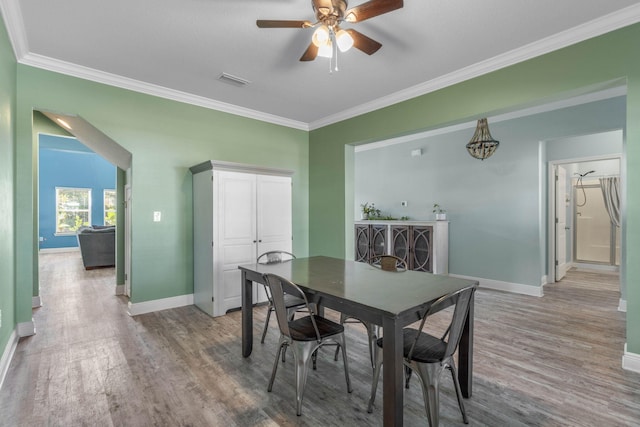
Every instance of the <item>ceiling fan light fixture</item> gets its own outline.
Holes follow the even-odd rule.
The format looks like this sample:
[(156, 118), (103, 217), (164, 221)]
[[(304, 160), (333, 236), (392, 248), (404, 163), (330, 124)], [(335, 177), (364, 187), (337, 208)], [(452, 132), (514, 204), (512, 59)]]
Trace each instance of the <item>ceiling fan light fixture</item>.
[(320, 48), (330, 42), (330, 35), (329, 30), (324, 24), (316, 29), (312, 37), (313, 44)]
[(329, 41), (324, 44), (318, 47), (318, 56), (328, 58), (332, 58), (333, 56), (333, 52), (332, 45), (330, 41)]
[(341, 52), (345, 52), (349, 50), (354, 45), (354, 41), (351, 35), (347, 31), (340, 29), (336, 34), (336, 43)]

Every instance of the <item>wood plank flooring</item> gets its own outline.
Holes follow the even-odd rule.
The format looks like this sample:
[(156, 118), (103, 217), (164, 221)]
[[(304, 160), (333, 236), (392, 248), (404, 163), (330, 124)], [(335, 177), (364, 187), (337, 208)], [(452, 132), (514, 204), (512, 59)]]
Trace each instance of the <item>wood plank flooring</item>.
[[(126, 315), (126, 298), (114, 296), (114, 269), (83, 270), (79, 253), (41, 255), (41, 290), (44, 306), (33, 311), (38, 335), (21, 339), (0, 395), (0, 426), (381, 426), (381, 393), (373, 413), (366, 413), (371, 377), (365, 331), (359, 324), (349, 325), (347, 332), (350, 371), (354, 392), (347, 394), (341, 361), (333, 362), (333, 347), (321, 351), (317, 371), (310, 373), (301, 418), (295, 415), (294, 369), (290, 358), (279, 369), (272, 394), (266, 391), (279, 336), (274, 317), (264, 346), (258, 342), (266, 307), (255, 308), (254, 351), (250, 358), (241, 358), (240, 311), (213, 319), (191, 306), (133, 317)], [(539, 298), (479, 289), (476, 298), (474, 395), (465, 402), (471, 426), (640, 426), (640, 375), (620, 368), (625, 338), (624, 313), (618, 312), (618, 276), (585, 271), (571, 271), (564, 281), (545, 287), (545, 297)], [(419, 383), (415, 378), (405, 396), (405, 426), (427, 425)], [(443, 376), (441, 395), (441, 426), (463, 426), (449, 376)], [(443, 326), (445, 312), (434, 317), (433, 327)]]

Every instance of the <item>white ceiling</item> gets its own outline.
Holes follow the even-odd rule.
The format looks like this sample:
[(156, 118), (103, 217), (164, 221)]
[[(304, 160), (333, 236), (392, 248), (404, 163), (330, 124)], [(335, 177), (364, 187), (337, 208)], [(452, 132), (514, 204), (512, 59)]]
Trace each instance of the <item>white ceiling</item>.
[[(312, 129), (438, 89), (640, 21), (640, 0), (406, 0), (402, 9), (359, 23), (342, 26), (354, 28), (384, 45), (372, 57), (354, 49), (338, 56), (340, 71), (329, 73), (329, 61), (323, 57), (311, 62), (297, 61), (310, 42), (312, 29), (258, 29), (255, 19), (314, 19), (310, 0), (0, 0), (0, 8), (19, 62), (92, 80), (301, 129)], [(216, 80), (223, 71), (252, 82), (244, 87), (237, 87)], [(350, 6), (364, 3), (353, 0)]]

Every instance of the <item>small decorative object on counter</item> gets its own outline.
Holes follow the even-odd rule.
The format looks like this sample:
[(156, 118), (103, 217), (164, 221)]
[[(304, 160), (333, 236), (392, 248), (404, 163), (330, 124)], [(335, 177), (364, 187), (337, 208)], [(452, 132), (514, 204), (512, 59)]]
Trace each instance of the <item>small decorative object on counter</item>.
[(374, 203), (369, 204), (368, 202), (364, 202), (366, 203), (360, 205), (362, 210), (361, 215), (361, 219), (365, 220), (366, 219), (372, 219), (380, 217), (381, 212), (380, 209), (376, 209)]
[(437, 220), (446, 220), (446, 210), (439, 205), (440, 204), (435, 203), (433, 206), (433, 211), (431, 212), (435, 213), (436, 219)]

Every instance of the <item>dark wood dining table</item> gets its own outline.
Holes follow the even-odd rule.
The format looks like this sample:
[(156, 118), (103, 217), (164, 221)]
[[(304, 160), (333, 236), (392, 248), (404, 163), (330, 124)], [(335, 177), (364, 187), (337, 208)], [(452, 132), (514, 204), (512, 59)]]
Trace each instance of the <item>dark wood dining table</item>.
[[(242, 281), (242, 353), (245, 358), (251, 355), (253, 343), (253, 282), (264, 283), (263, 274), (268, 273), (276, 274), (295, 283), (314, 301), (321, 307), (327, 307), (375, 324), (382, 326), (384, 339), (383, 358), (383, 417), (385, 426), (403, 426), (403, 363), (402, 328), (420, 319), (421, 315), (437, 298), (478, 283), (474, 281), (415, 271), (397, 273), (385, 271), (365, 263), (321, 256), (307, 258), (301, 258), (277, 264), (249, 264), (240, 266)], [(472, 297), (463, 335), (458, 349), (458, 372), (463, 396), (470, 397), (472, 393), (472, 366), (474, 301)]]

